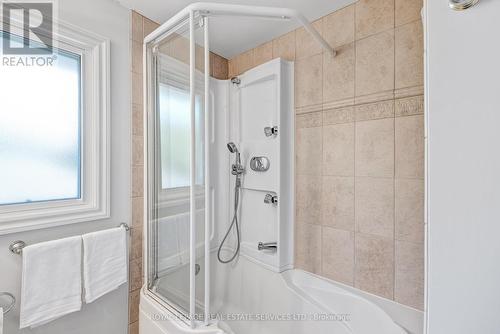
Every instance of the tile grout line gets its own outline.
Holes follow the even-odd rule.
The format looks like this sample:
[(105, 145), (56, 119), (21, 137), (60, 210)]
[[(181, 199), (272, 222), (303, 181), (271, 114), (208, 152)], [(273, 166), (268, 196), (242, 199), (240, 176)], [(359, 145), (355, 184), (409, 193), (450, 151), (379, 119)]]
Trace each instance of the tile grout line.
[[(323, 231), (324, 233), (323, 224), (323, 191), (324, 185), (323, 179), (325, 174), (323, 161), (324, 157), (324, 146), (325, 133), (324, 129), (323, 118), (321, 118), (321, 156), (320, 154), (321, 160), (320, 189), (320, 213), (319, 211), (320, 219), (320, 241), (319, 239), (320, 249), (319, 253), (320, 255), (320, 275), (324, 277), (323, 268)], [(323, 103), (325, 91), (324, 86), (324, 68), (324, 56), (325, 52), (322, 48), (320, 54), (321, 70), (321, 97), (320, 101), (321, 105), (321, 116), (323, 112)], [(321, 24), (321, 29), (320, 34), (324, 36), (324, 21), (323, 16), (320, 20)], [(297, 47), (297, 36), (295, 36), (296, 42)], [(317, 55), (312, 55), (309, 57), (313, 57)]]
[[(353, 171), (353, 182), (354, 200), (353, 207), (354, 205), (353, 238), (353, 269), (352, 286), (355, 287), (357, 267), (356, 244), (357, 229), (356, 218), (356, 182), (357, 178), (356, 173), (356, 135), (357, 131), (356, 110), (353, 106), (352, 112), (354, 127), (354, 155), (353, 164), (354, 162)], [(354, 64), (353, 68), (354, 74), (354, 100), (356, 96), (356, 86), (357, 80), (356, 75), (357, 53), (356, 23), (356, 10), (357, 2), (354, 6), (354, 13), (353, 17), (354, 23), (353, 22), (354, 36)]]
[(393, 154), (394, 158), (393, 187), (393, 248), (393, 300), (395, 300), (396, 284), (396, 147), (397, 143), (396, 138), (396, 119), (395, 116), (393, 120), (394, 132), (394, 143)]

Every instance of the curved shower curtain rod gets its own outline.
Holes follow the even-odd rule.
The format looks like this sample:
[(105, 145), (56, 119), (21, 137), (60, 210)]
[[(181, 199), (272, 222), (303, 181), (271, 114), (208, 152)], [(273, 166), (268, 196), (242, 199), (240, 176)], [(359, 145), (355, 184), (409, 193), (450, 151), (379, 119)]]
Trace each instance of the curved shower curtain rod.
[(145, 37), (144, 42), (146, 44), (156, 39), (166, 32), (174, 27), (181, 20), (188, 16), (190, 12), (199, 12), (205, 16), (213, 16), (234, 15), (249, 16), (267, 19), (280, 19), (285, 20), (296, 19), (313, 38), (325, 49), (335, 56), (336, 52), (325, 40), (304, 16), (298, 11), (294, 9), (273, 7), (255, 6), (214, 3), (197, 2), (189, 5), (175, 15), (147, 36)]

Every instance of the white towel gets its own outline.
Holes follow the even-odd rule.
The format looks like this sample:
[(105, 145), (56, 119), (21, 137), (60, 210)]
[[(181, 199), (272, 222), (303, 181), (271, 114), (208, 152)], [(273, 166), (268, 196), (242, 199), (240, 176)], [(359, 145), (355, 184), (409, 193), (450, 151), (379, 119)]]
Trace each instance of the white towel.
[(116, 289), (121, 285), (127, 282), (127, 255), (126, 232), (125, 228), (120, 227), (83, 235), (83, 246), (84, 250), (83, 263), (85, 302), (90, 303), (107, 293)]
[(23, 250), (20, 321), (20, 329), (30, 326), (35, 327), (41, 325), (73, 312), (80, 310), (82, 304), (81, 297), (82, 291), (81, 274), (82, 240), (80, 236), (65, 238), (26, 246)]
[(0, 307), (0, 334), (3, 334), (3, 309), (4, 308)]

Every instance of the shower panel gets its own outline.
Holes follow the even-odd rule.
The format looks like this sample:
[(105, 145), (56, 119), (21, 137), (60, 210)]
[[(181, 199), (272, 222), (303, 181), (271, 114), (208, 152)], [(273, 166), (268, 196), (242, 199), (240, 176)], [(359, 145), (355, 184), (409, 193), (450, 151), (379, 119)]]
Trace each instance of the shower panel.
[(232, 84), (230, 91), (230, 133), (231, 139), (238, 143), (243, 163), (246, 168), (242, 178), (240, 211), (241, 233), (241, 253), (252, 261), (256, 262), (273, 271), (280, 272), (293, 267), (293, 183), (294, 116), (293, 109), (293, 63), (280, 59), (276, 59), (249, 70), (238, 77), (238, 84)]

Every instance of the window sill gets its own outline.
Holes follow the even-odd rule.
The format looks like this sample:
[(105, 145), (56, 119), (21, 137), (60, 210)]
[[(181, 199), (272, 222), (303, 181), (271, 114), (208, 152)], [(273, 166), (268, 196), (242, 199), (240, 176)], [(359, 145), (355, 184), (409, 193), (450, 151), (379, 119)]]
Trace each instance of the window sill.
[(24, 208), (8, 213), (4, 213), (0, 214), (0, 235), (22, 232), (32, 230), (47, 228), (102, 219), (110, 218), (109, 205), (103, 205), (93, 206), (88, 203), (84, 203), (80, 200), (75, 200), (71, 201), (61, 201), (56, 204), (53, 202), (45, 208), (39, 208), (35, 209), (29, 205)]

